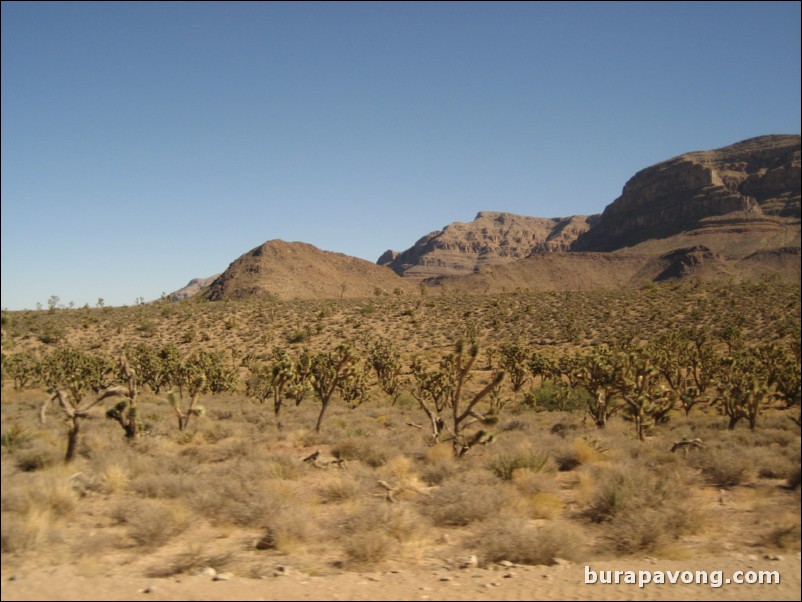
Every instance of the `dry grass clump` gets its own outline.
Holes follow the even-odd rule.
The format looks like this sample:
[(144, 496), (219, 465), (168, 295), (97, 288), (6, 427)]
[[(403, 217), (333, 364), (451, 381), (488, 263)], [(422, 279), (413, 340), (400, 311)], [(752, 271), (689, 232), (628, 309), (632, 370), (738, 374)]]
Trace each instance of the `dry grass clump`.
[(690, 494), (694, 485), (692, 478), (678, 470), (664, 470), (656, 471), (631, 461), (623, 461), (613, 466), (599, 466), (594, 474), (595, 491), (583, 514), (592, 521), (606, 525), (605, 541), (619, 552), (632, 553), (653, 550), (673, 539), (693, 531), (700, 526), (701, 518)]
[(545, 524), (537, 525), (522, 519), (494, 520), (482, 526), (475, 535), (475, 541), (480, 543), (476, 552), (485, 563), (505, 561), (529, 565), (552, 565), (558, 559), (576, 560), (582, 557), (584, 537), (576, 527), (564, 522), (549, 522)]
[(588, 464), (601, 461), (606, 451), (605, 447), (595, 438), (588, 436), (573, 440), (570, 444), (561, 446), (558, 449), (555, 453), (555, 461), (560, 471), (570, 471), (584, 464)]
[(753, 468), (752, 462), (748, 456), (744, 454), (743, 450), (717, 446), (703, 450), (699, 453), (689, 457), (689, 464), (699, 468), (706, 482), (711, 485), (720, 488), (728, 488), (736, 486), (744, 482)]
[(329, 477), (322, 477), (320, 482), (317, 487), (319, 497), (323, 503), (338, 503), (354, 499), (364, 492), (359, 482), (347, 475), (338, 475), (340, 474)]
[(525, 512), (523, 500), (513, 485), (499, 482), (493, 476), (489, 479), (478, 472), (467, 471), (453, 476), (421, 500), (421, 512), (430, 518), (435, 525), (447, 527), (462, 526), (485, 520), (500, 513)]
[(440, 443), (428, 448), (424, 455), (424, 464), (421, 470), (421, 477), (428, 485), (438, 485), (455, 473), (458, 467), (458, 463), (454, 456), (453, 450), (451, 445), (444, 443)]
[(15, 464), (18, 469), (25, 472), (31, 472), (41, 470), (55, 466), (63, 460), (64, 455), (62, 451), (43, 441), (37, 441), (30, 446), (15, 453)]
[(51, 513), (41, 508), (35, 508), (26, 512), (20, 513), (2, 512), (0, 528), (0, 549), (4, 553), (20, 553), (38, 549), (42, 544), (51, 540), (54, 533), (54, 519)]
[(317, 521), (318, 517), (307, 508), (301, 507), (286, 507), (265, 518), (260, 537), (256, 543), (256, 548), (261, 550), (274, 549), (286, 553), (291, 553), (303, 545), (315, 540), (320, 531)]
[(359, 461), (371, 467), (375, 468), (383, 465), (387, 462), (388, 456), (388, 451), (383, 443), (370, 437), (348, 437), (337, 442), (332, 448), (331, 453), (335, 458), (350, 461)]
[(396, 558), (417, 548), (428, 536), (428, 522), (411, 507), (387, 503), (383, 500), (376, 498), (354, 504), (335, 528), (336, 532), (332, 534), (341, 542), (348, 566), (359, 567), (375, 564), (391, 558)]
[(60, 468), (52, 472), (31, 475), (17, 474), (12, 487), (9, 478), (3, 478), (1, 503), (2, 513), (2, 552), (15, 553), (38, 549), (41, 545), (59, 539), (61, 535), (60, 524), (73, 513), (79, 502), (79, 496), (69, 482), (67, 473)]
[[(286, 509), (297, 508), (300, 512), (306, 502), (298, 485), (291, 481), (271, 477), (267, 467), (251, 464), (238, 465), (234, 464), (207, 471), (192, 490), (188, 500), (190, 507), (213, 522), (221, 524), (231, 524), (245, 527), (266, 524), (272, 516)], [(201, 486), (202, 483), (213, 483), (213, 486)]]
[(162, 501), (144, 500), (134, 500), (124, 502), (117, 506), (111, 516), (119, 523), (127, 526), (127, 534), (137, 545), (151, 549), (160, 547), (177, 535), (183, 532), (190, 526), (194, 519), (190, 511), (180, 502), (166, 503)]
[(503, 447), (495, 451), (491, 456), (486, 466), (494, 475), (503, 480), (510, 481), (517, 475), (524, 472), (538, 473), (548, 469), (548, 465), (550, 458), (547, 453), (534, 449), (528, 445), (519, 445), (514, 447)]

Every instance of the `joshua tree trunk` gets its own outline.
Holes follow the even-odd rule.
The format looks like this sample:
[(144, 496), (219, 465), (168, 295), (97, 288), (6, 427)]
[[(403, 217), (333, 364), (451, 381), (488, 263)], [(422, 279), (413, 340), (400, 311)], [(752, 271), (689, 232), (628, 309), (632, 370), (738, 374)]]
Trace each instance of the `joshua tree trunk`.
[(76, 453), (79, 433), (79, 416), (74, 414), (69, 421), (70, 426), (68, 434), (68, 444), (64, 462), (68, 463), (73, 461)]

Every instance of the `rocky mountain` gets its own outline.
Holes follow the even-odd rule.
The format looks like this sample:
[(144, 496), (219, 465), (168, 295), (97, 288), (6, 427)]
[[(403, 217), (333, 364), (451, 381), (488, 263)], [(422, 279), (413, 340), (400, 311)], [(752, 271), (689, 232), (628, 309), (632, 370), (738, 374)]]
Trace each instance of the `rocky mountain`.
[(173, 301), (178, 301), (187, 299), (196, 296), (212, 283), (220, 274), (216, 274), (207, 278), (195, 278), (189, 281), (187, 285), (180, 289), (168, 295), (168, 298)]
[(403, 252), (387, 251), (376, 261), (380, 265), (386, 265), (402, 276), (416, 280), (435, 277), (464, 275), (473, 273), (485, 267), (504, 264), (527, 257), (533, 253), (567, 251), (580, 234), (587, 231), (594, 221), (594, 217), (576, 216), (564, 218), (538, 218), (498, 212), (481, 211), (471, 223), (455, 222), (418, 240), (412, 247)]
[[(749, 139), (720, 149), (688, 153), (641, 170), (626, 183), (621, 196), (607, 207), (596, 224), (573, 243), (572, 251), (591, 251), (664, 252), (672, 248), (703, 245), (728, 256), (741, 256), (765, 249), (799, 245), (800, 201), (800, 135), (773, 135)], [(682, 240), (667, 240), (679, 236)]]
[(423, 237), (405, 252), (386, 251), (375, 264), (341, 254), (322, 251), (308, 244), (272, 240), (241, 256), (207, 286), (200, 278), (173, 295), (197, 292), (212, 300), (266, 295), (284, 299), (369, 296), (379, 291), (410, 290), (419, 282), (469, 292), (499, 292), (520, 289), (559, 290), (631, 286), (670, 279), (755, 279), (771, 274), (797, 283), (800, 279), (800, 135), (773, 135), (750, 139), (716, 150), (691, 152), (641, 170), (627, 182), (620, 197), (607, 206), (602, 215), (559, 218), (539, 218), (482, 210), (471, 223), (456, 222)]
[(323, 251), (307, 243), (272, 240), (251, 250), (232, 262), (226, 270), (209, 285), (203, 296), (211, 300), (234, 299), (253, 297), (273, 297), (284, 299), (359, 297), (371, 296), (378, 290), (389, 293), (397, 289), (404, 291), (410, 289), (411, 285), (388, 268), (379, 266), (367, 261), (338, 253)]

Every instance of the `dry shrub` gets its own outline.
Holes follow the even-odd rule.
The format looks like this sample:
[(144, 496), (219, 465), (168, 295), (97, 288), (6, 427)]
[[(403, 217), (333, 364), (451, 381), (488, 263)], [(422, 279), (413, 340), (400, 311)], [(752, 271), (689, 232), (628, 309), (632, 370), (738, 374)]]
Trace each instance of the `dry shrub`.
[(320, 498), (323, 503), (336, 503), (354, 499), (360, 494), (361, 490), (360, 484), (349, 475), (334, 474), (322, 477), (318, 483), (317, 488)]
[(252, 527), (266, 524), (269, 518), (286, 509), (296, 508), (300, 509), (304, 507), (304, 498), (297, 483), (283, 479), (278, 479), (273, 476), (274, 465), (246, 459), (241, 462), (222, 463), (206, 467), (195, 479), (197, 485), (189, 492), (188, 499), (189, 506), (216, 523)]
[(445, 443), (439, 443), (427, 449), (424, 456), (424, 466), (421, 472), (421, 477), (428, 485), (439, 485), (449, 477), (455, 473), (458, 467), (458, 463), (455, 458), (452, 446)]
[(332, 448), (331, 452), (336, 458), (350, 461), (359, 460), (367, 465), (375, 468), (384, 465), (387, 461), (387, 449), (379, 442), (371, 438), (365, 437), (348, 437), (337, 442)]
[(347, 560), (347, 564), (355, 568), (364, 567), (379, 563), (397, 554), (399, 543), (380, 530), (371, 532), (367, 531), (362, 531), (349, 536), (343, 541), (343, 547)]
[(261, 543), (269, 539), (272, 545), (261, 549), (273, 548), (289, 554), (302, 545), (314, 540), (319, 531), (312, 515), (304, 509), (299, 507), (292, 508), (284, 508), (268, 518), (264, 527)]
[(164, 455), (154, 456), (146, 456), (142, 455), (131, 457), (126, 465), (129, 470), (129, 480), (128, 487), (134, 492), (143, 497), (159, 499), (175, 499), (189, 497), (198, 486), (197, 480), (200, 473), (200, 466), (190, 457), (186, 457), (181, 454), (171, 455), (169, 450), (164, 450)]
[(689, 494), (693, 486), (692, 479), (680, 471), (663, 470), (655, 471), (631, 462), (624, 462), (614, 466), (600, 467), (595, 476), (596, 490), (584, 514), (594, 522), (603, 523), (607, 526), (605, 539), (619, 552), (630, 553), (653, 550), (672, 539), (693, 531), (700, 525), (701, 517)]
[(511, 520), (495, 520), (483, 526), (474, 540), (480, 542), (480, 547), (476, 552), (485, 563), (505, 561), (529, 565), (552, 565), (558, 558), (576, 560), (582, 555), (583, 536), (574, 526), (561, 522), (551, 522), (537, 526), (525, 520), (515, 519)]
[(528, 498), (530, 510), (530, 516), (533, 518), (551, 519), (560, 515), (563, 511), (564, 505), (561, 499), (553, 493), (542, 492), (535, 494)]
[(577, 466), (599, 462), (604, 459), (604, 454), (606, 450), (598, 440), (592, 437), (584, 437), (575, 440), (571, 443), (569, 448), (563, 450), (557, 460), (560, 470), (569, 470)]
[(507, 512), (524, 511), (521, 497), (513, 487), (494, 480), (489, 482), (471, 473), (465, 473), (459, 477), (454, 477), (431, 492), (429, 496), (422, 498), (422, 512), (438, 526), (462, 526), (485, 520), (489, 517), (498, 515), (501, 510)]
[(3, 479), (2, 488), (2, 552), (22, 552), (39, 548), (44, 544), (52, 542), (60, 538), (59, 524), (72, 514), (79, 502), (79, 497), (71, 485), (66, 471), (60, 468), (53, 472), (15, 475), (13, 486), (11, 479)]
[(54, 517), (46, 508), (33, 508), (29, 511), (22, 513), (3, 512), (0, 527), (0, 548), (3, 553), (19, 553), (36, 549), (51, 539), (54, 526)]
[(188, 528), (193, 520), (191, 512), (181, 503), (167, 503), (148, 500), (134, 500), (119, 505), (113, 510), (112, 517), (122, 524), (127, 525), (127, 534), (138, 545), (149, 548), (158, 548)]
[(160, 561), (146, 572), (146, 576), (153, 578), (163, 578), (181, 574), (185, 574), (208, 567), (213, 567), (219, 570), (231, 563), (233, 556), (232, 552), (227, 552), (215, 554), (207, 553), (203, 547), (195, 544), (166, 561)]
[(427, 537), (428, 529), (428, 522), (410, 507), (392, 504), (378, 499), (371, 499), (353, 505), (336, 528), (337, 532), (332, 534), (337, 540), (342, 541), (348, 564), (355, 566), (362, 566), (377, 563), (392, 557), (397, 557), (403, 553), (405, 549), (412, 547)]
[(705, 480), (711, 485), (721, 488), (727, 488), (736, 486), (744, 482), (753, 467), (752, 462), (744, 450), (725, 447), (707, 448), (696, 454), (689, 456), (689, 464), (700, 469)]
[(16, 467), (23, 472), (32, 472), (42, 470), (54, 466), (63, 461), (64, 455), (64, 451), (56, 448), (46, 442), (38, 440), (30, 444), (28, 448), (19, 450), (15, 452)]
[(76, 507), (80, 498), (70, 483), (67, 473), (62, 469), (54, 473), (27, 475), (25, 479), (18, 478), (12, 487), (5, 479), (2, 488), (2, 510), (7, 511), (25, 513), (35, 510), (40, 510), (49, 514), (54, 518), (60, 518), (69, 515)]
[(546, 470), (549, 458), (548, 454), (534, 450), (529, 445), (521, 445), (508, 449), (502, 449), (494, 452), (487, 464), (487, 468), (500, 479), (508, 481), (513, 480), (514, 475), (526, 472), (537, 473)]
[(802, 484), (802, 468), (797, 467), (795, 471), (789, 477), (786, 483), (786, 487), (791, 490), (799, 489)]

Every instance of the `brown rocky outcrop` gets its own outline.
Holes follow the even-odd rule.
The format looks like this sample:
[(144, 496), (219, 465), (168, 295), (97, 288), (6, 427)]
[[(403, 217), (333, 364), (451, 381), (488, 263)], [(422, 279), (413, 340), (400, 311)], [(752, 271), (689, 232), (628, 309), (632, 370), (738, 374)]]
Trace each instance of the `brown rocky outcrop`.
[(474, 273), (483, 267), (502, 264), (524, 258), (534, 253), (567, 251), (578, 236), (589, 228), (593, 219), (585, 216), (575, 216), (564, 218), (538, 218), (499, 212), (481, 211), (471, 223), (455, 222), (418, 240), (410, 249), (398, 254), (387, 263), (388, 253), (383, 254), (378, 263), (389, 266), (398, 274), (417, 280), (434, 277), (464, 275)]
[[(688, 153), (642, 170), (627, 182), (620, 197), (607, 207), (596, 225), (573, 242), (572, 251), (611, 251), (633, 246), (651, 239), (662, 239), (703, 228), (710, 232), (719, 227), (748, 232), (753, 225), (760, 229), (796, 224), (798, 229), (800, 213), (800, 135), (778, 135), (753, 138), (717, 150)], [(716, 216), (732, 216), (727, 220), (716, 220)]]
[(364, 260), (338, 253), (321, 250), (307, 243), (272, 240), (249, 251), (230, 264), (227, 270), (215, 279), (204, 294), (209, 300), (232, 299), (252, 297), (273, 297), (281, 299), (336, 298), (343, 297), (365, 297), (375, 294), (377, 290), (389, 293), (397, 289), (406, 290), (411, 286), (391, 270)]

